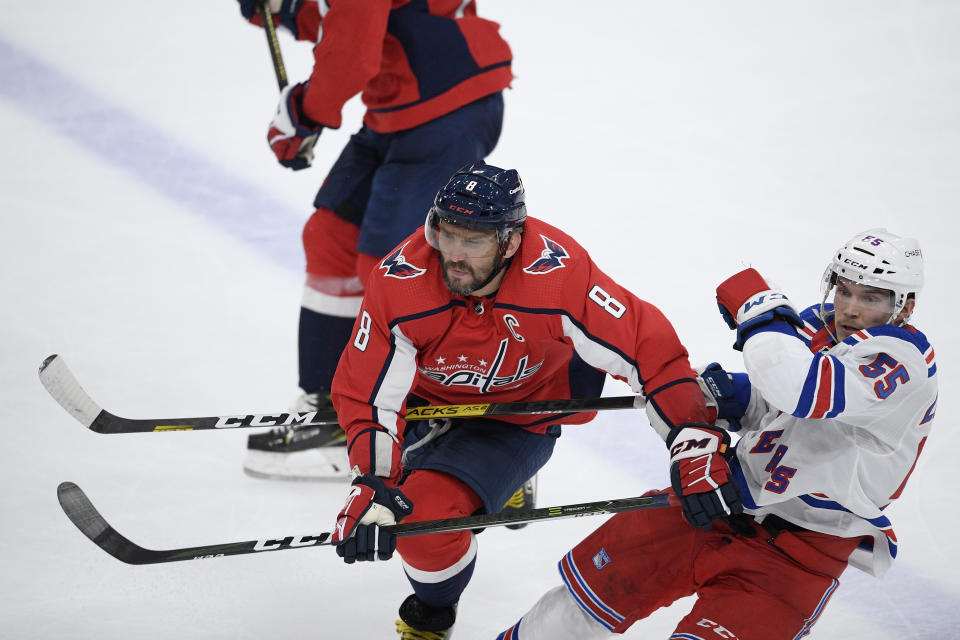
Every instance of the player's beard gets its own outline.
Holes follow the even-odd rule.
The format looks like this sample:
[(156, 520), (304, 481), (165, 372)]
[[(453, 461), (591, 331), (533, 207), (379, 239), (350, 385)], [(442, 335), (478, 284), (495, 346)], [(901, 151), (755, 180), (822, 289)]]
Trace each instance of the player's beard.
[[(465, 261), (452, 261), (442, 260), (442, 272), (444, 281), (447, 287), (454, 293), (460, 295), (469, 295), (479, 288), (489, 276), (494, 267), (493, 261), (480, 272)], [(468, 272), (470, 277), (465, 280), (461, 279), (455, 280), (449, 275), (449, 268), (454, 268)]]

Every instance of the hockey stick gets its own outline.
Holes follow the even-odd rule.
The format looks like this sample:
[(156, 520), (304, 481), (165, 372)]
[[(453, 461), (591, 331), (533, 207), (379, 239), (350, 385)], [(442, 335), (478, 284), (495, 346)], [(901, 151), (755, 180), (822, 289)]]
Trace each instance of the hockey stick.
[(262, 21), (279, 89), (282, 91), (288, 84), (286, 72), (273, 19), (273, 15), (269, 4), (269, 0), (262, 0), (259, 5), (258, 11)]
[[(338, 418), (332, 409), (301, 413), (250, 414), (184, 418), (132, 419), (117, 416), (103, 409), (86, 393), (67, 366), (63, 358), (55, 354), (47, 357), (41, 365), (39, 375), (41, 382), (53, 398), (67, 411), (90, 430), (104, 434), (244, 428), (259, 427), (335, 425)], [(410, 408), (404, 416), (406, 420), (420, 420), (434, 418), (488, 417), (502, 415), (550, 414), (641, 408), (646, 404), (644, 396), (620, 396), (618, 397), (582, 398), (519, 402), (421, 406)]]
[[(99, 547), (122, 562), (136, 565), (161, 563), (185, 560), (213, 558), (314, 546), (331, 545), (329, 532), (309, 535), (291, 536), (163, 550), (146, 549), (129, 540), (110, 525), (96, 509), (82, 490), (73, 482), (62, 482), (57, 489), (58, 500), (66, 515), (78, 529)], [(468, 530), (478, 528), (593, 515), (609, 514), (669, 506), (669, 493), (653, 495), (543, 508), (521, 513), (479, 515), (466, 517), (401, 524), (383, 528), (392, 530), (398, 537)]]

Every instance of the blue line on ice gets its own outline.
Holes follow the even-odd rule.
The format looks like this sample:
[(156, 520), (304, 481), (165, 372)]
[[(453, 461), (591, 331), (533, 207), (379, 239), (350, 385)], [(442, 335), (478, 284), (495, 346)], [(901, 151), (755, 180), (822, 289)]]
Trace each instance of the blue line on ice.
[(169, 133), (93, 92), (68, 76), (0, 38), (0, 96), (42, 124), (108, 163), (121, 169), (160, 195), (257, 250), (263, 256), (280, 265), (303, 271), (303, 257), (299, 239), (305, 211), (293, 211), (289, 206), (219, 166), (209, 158), (179, 142)]

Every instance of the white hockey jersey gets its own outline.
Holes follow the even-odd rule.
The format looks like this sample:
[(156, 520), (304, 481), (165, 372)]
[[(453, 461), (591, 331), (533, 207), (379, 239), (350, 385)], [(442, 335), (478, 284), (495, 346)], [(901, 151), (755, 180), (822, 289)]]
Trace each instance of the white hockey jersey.
[(770, 512), (807, 529), (844, 537), (871, 536), (873, 544), (865, 543), (849, 558), (853, 566), (879, 577), (889, 568), (897, 552), (897, 539), (884, 509), (900, 495), (929, 434), (936, 409), (937, 381), (934, 351), (923, 334), (912, 327), (885, 325), (856, 333), (835, 345), (813, 306), (801, 313), (806, 326), (799, 331), (784, 323), (774, 323), (749, 338), (742, 352), (752, 388), (750, 405), (742, 421), (743, 429), (731, 466), (744, 494), (746, 511), (759, 519)]

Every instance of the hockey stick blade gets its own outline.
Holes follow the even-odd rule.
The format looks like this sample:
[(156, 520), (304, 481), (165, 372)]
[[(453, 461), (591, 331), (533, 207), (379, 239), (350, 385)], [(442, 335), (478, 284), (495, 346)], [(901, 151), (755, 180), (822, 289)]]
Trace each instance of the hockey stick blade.
[(93, 426), (103, 411), (82, 388), (62, 358), (55, 354), (44, 359), (39, 369), (39, 377), (41, 382), (51, 396), (68, 412), (87, 427), (97, 431), (101, 430)]
[[(63, 482), (57, 487), (58, 499), (66, 515), (81, 532), (103, 550), (124, 563), (137, 565), (162, 563), (186, 560), (205, 559), (325, 545), (331, 545), (329, 532), (312, 535), (286, 536), (256, 540), (163, 550), (153, 550), (139, 546), (122, 535), (107, 522), (77, 485), (71, 482)], [(398, 537), (468, 530), (479, 528), (614, 513), (669, 506), (669, 493), (543, 508), (521, 513), (478, 515), (468, 517), (400, 524), (389, 527)]]
[[(89, 429), (102, 434), (131, 433), (290, 426), (317, 426), (338, 424), (336, 413), (331, 409), (300, 413), (281, 412), (272, 414), (252, 414), (203, 417), (149, 419), (133, 419), (121, 417), (107, 411), (97, 404), (80, 385), (61, 356), (54, 354), (45, 359), (40, 368), (39, 377), (47, 391), (61, 406)], [(627, 409), (642, 409), (645, 405), (645, 397), (639, 396), (626, 396), (451, 405), (434, 405), (409, 408), (404, 417), (408, 420), (421, 420), (435, 418), (461, 418), (509, 415), (556, 414)]]
[(110, 525), (97, 510), (79, 487), (71, 482), (63, 482), (58, 486), (57, 493), (60, 504), (66, 515), (77, 528), (100, 548), (124, 563), (137, 565), (226, 556), (325, 543), (328, 533), (315, 537), (308, 536), (276, 540), (265, 540), (165, 550), (155, 550), (144, 548), (129, 540)]
[(229, 415), (206, 417), (149, 419), (133, 419), (121, 417), (107, 411), (97, 404), (81, 386), (61, 356), (54, 354), (44, 359), (39, 371), (40, 380), (53, 399), (82, 424), (94, 432), (105, 434), (205, 430), (210, 429), (229, 429), (241, 427), (257, 427), (337, 425), (337, 417), (333, 410), (298, 413), (283, 412), (272, 414)]

